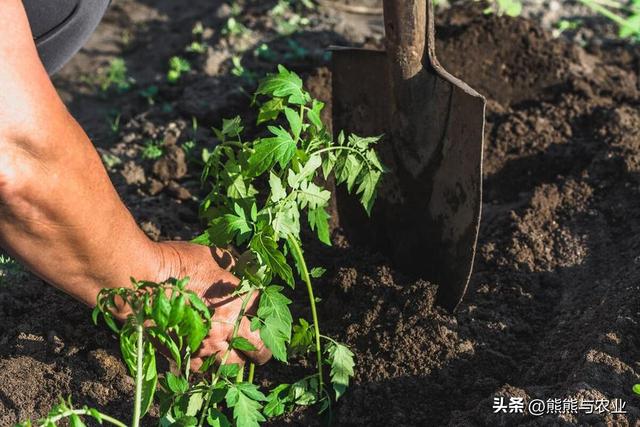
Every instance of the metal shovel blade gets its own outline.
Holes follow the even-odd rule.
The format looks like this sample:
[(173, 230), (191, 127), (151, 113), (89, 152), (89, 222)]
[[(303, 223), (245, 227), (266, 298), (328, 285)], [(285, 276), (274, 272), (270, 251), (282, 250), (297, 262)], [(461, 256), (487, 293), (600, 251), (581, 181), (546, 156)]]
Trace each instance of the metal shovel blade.
[[(364, 136), (385, 135), (378, 146), (378, 153), (389, 172), (383, 176), (371, 217), (338, 190), (337, 205), (338, 222), (354, 239), (373, 245), (389, 256), (398, 269), (413, 276), (428, 280), (438, 285), (437, 303), (448, 310), (454, 310), (465, 294), (473, 264), (480, 220), (482, 165), (485, 99), (463, 82), (448, 74), (438, 62), (435, 55), (434, 20), (431, 1), (417, 0), (385, 0), (385, 26), (387, 34), (387, 48), (396, 49), (393, 53), (360, 49), (334, 48), (332, 57), (333, 113), (333, 127), (335, 134), (342, 130)], [(420, 55), (417, 65), (412, 71), (400, 56), (407, 52)], [(410, 40), (389, 32), (398, 30), (397, 25), (409, 25), (400, 30), (415, 33)]]

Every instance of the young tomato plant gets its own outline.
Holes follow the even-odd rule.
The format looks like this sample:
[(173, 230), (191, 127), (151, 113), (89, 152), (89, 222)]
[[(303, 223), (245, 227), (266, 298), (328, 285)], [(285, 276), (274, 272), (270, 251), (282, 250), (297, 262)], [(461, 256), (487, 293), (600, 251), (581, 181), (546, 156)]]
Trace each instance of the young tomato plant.
[[(234, 245), (241, 254), (233, 272), (242, 280), (237, 293), (247, 295), (257, 290), (261, 292), (257, 314), (251, 320), (252, 330), (259, 330), (261, 338), (277, 360), (286, 363), (289, 355), (315, 353), (316, 372), (294, 384), (283, 384), (270, 391), (263, 413), (267, 416), (278, 416), (297, 405), (320, 404), (321, 411), (328, 407), (332, 396), (326, 387), (325, 364), (329, 365), (330, 383), (336, 400), (344, 393), (353, 374), (353, 353), (344, 345), (321, 333), (312, 280), (322, 275), (323, 268), (310, 268), (305, 258), (300, 237), (303, 218), (321, 242), (330, 245), (328, 204), (332, 194), (325, 182), (332, 176), (338, 185), (343, 184), (359, 198), (365, 210), (370, 212), (376, 196), (376, 188), (384, 169), (373, 148), (380, 137), (341, 136), (334, 141), (319, 117), (325, 104), (312, 98), (304, 89), (299, 76), (279, 65), (277, 74), (266, 76), (259, 85), (253, 102), (259, 107), (257, 124), (265, 129), (266, 136), (244, 142), (242, 135), (244, 129), (240, 117), (223, 121), (222, 129), (214, 129), (220, 143), (208, 156), (202, 179), (211, 184), (211, 191), (201, 205), (201, 214), (209, 223), (206, 232), (194, 241), (201, 244), (223, 247)], [(284, 294), (284, 287), (274, 283), (280, 282), (292, 288), (295, 284), (294, 269), (306, 286), (311, 315), (310, 321), (301, 318), (295, 328), (288, 306), (291, 302)]]

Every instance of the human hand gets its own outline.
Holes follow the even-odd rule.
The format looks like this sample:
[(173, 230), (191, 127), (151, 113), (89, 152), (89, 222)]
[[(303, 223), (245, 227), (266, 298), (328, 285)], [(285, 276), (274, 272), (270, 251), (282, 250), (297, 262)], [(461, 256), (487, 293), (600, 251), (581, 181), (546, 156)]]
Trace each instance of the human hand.
[(258, 351), (242, 352), (228, 347), (233, 335), (234, 325), (243, 303), (243, 298), (249, 298), (245, 314), (255, 314), (258, 303), (258, 292), (240, 297), (231, 295), (240, 281), (228, 270), (234, 265), (231, 255), (221, 250), (184, 242), (164, 242), (159, 244), (162, 256), (162, 276), (161, 281), (171, 277), (180, 278), (189, 276), (190, 280), (187, 288), (200, 296), (213, 312), (209, 334), (191, 360), (193, 369), (198, 369), (209, 356), (216, 355), (216, 362), (220, 364), (225, 353), (229, 351), (225, 364), (237, 363), (243, 365), (247, 360), (259, 364), (265, 364), (271, 357), (271, 353), (264, 345), (259, 335), (259, 331), (251, 331), (249, 319), (245, 315), (241, 320), (238, 335), (247, 339)]

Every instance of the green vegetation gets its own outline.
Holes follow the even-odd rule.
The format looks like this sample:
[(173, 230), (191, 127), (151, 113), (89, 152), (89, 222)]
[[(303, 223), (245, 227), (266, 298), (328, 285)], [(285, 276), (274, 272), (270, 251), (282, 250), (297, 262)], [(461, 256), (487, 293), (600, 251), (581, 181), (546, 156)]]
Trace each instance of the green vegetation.
[(110, 61), (108, 68), (102, 75), (98, 77), (97, 82), (101, 90), (105, 92), (113, 88), (119, 92), (124, 92), (130, 89), (134, 81), (127, 75), (127, 67), (123, 58), (115, 58)]
[[(227, 426), (256, 427), (268, 418), (282, 415), (297, 406), (317, 405), (320, 412), (328, 412), (332, 402), (344, 394), (354, 373), (354, 356), (348, 347), (321, 333), (312, 280), (321, 277), (325, 271), (322, 267), (310, 268), (305, 258), (301, 238), (301, 217), (305, 216), (310, 230), (325, 244), (330, 245), (328, 205), (331, 193), (325, 184), (330, 177), (358, 197), (366, 211), (370, 212), (376, 196), (376, 188), (384, 169), (373, 149), (379, 137), (341, 136), (334, 142), (320, 118), (324, 104), (314, 99), (303, 89), (300, 77), (280, 66), (277, 73), (262, 80), (253, 100), (258, 109), (257, 125), (266, 135), (253, 140), (242, 141), (244, 128), (239, 117), (223, 121), (221, 129), (213, 129), (221, 143), (207, 153), (202, 179), (210, 185), (211, 191), (201, 205), (201, 215), (209, 221), (207, 231), (196, 239), (196, 243), (226, 247), (232, 245), (241, 252), (232, 272), (241, 280), (233, 295), (241, 299), (242, 307), (234, 322), (229, 347), (220, 357), (221, 363), (214, 368), (215, 354), (205, 360), (198, 376), (191, 372), (191, 356), (198, 350), (211, 327), (212, 317), (206, 304), (194, 293), (187, 289), (188, 278), (158, 284), (132, 280), (132, 287), (101, 290), (92, 316), (95, 323), (100, 318), (118, 335), (123, 359), (134, 381), (131, 427), (137, 427), (155, 400), (160, 408), (160, 426), (211, 427)], [(231, 350), (256, 351), (249, 341), (238, 335), (241, 319), (246, 316), (251, 320), (251, 329), (259, 331), (261, 338), (276, 360), (287, 364), (291, 357), (315, 356), (315, 371), (295, 382), (276, 385), (266, 394), (253, 382), (255, 367), (250, 365), (247, 376), (239, 365), (226, 363)], [(84, 427), (83, 418), (90, 418), (102, 424), (126, 427), (124, 422), (90, 407), (75, 408), (69, 399), (55, 406), (48, 416), (34, 424), (27, 420), (20, 427), (38, 426), (55, 427), (62, 421), (73, 427)], [(286, 289), (295, 287), (298, 278), (305, 284), (312, 319), (300, 319), (294, 324)], [(174, 362), (173, 370), (160, 373), (155, 359), (160, 350)], [(246, 312), (251, 295), (261, 293), (256, 314)], [(118, 321), (125, 313), (126, 318), (120, 327)], [(194, 120), (194, 135), (198, 125)]]
[(184, 73), (191, 71), (191, 65), (189, 61), (179, 56), (175, 56), (170, 59), (169, 64), (169, 70), (167, 74), (167, 81), (173, 84), (177, 83), (181, 78)]
[(523, 6), (520, 0), (493, 0), (489, 3), (492, 5), (485, 9), (484, 13), (495, 13), (501, 15), (505, 14), (512, 17), (516, 17), (520, 15), (522, 11)]
[(618, 0), (578, 0), (598, 13), (616, 23), (619, 27), (619, 36), (622, 38), (632, 38), (640, 41), (640, 0), (633, 0), (629, 3)]
[(142, 158), (148, 160), (156, 160), (164, 155), (164, 150), (161, 142), (149, 140), (146, 143), (145, 147), (142, 152)]

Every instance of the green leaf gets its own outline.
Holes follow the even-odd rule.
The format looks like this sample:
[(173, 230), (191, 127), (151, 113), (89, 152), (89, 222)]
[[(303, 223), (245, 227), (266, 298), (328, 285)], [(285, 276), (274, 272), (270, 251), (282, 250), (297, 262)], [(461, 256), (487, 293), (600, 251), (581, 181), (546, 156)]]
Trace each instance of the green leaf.
[(303, 84), (302, 80), (296, 73), (288, 71), (285, 67), (279, 65), (277, 74), (270, 75), (263, 79), (260, 83), (256, 93), (276, 97), (288, 98), (288, 102), (292, 104), (303, 105), (309, 100), (309, 95), (303, 89)]
[(155, 350), (150, 342), (145, 345), (143, 361), (143, 370), (142, 397), (141, 410), (142, 415), (146, 414), (151, 406), (157, 385), (158, 376), (156, 366)]
[(191, 306), (197, 310), (205, 319), (210, 319), (211, 315), (207, 306), (199, 296), (193, 292), (189, 291), (187, 293)]
[(286, 405), (291, 402), (288, 397), (291, 387), (289, 384), (282, 384), (271, 390), (267, 398), (267, 402), (265, 406), (263, 411), (266, 416), (270, 418), (279, 416), (284, 414), (286, 410)]
[(310, 209), (308, 212), (308, 219), (310, 227), (312, 231), (317, 231), (317, 233), (319, 240), (327, 245), (331, 245), (329, 226), (329, 222), (330, 216), (326, 211), (324, 207), (320, 207), (315, 209)]
[(276, 202), (286, 197), (286, 191), (283, 187), (282, 182), (278, 176), (272, 172), (270, 172), (269, 183), (271, 191), (271, 195), (270, 197), (271, 201)]
[(209, 227), (206, 232), (211, 243), (216, 246), (226, 246), (232, 242), (235, 238), (237, 244), (240, 244), (245, 241), (250, 235), (252, 231), (252, 228), (244, 214), (242, 216), (229, 213), (215, 218), (210, 222)]
[(207, 422), (210, 427), (233, 427), (229, 421), (225, 415), (216, 408), (209, 408), (209, 412), (207, 416)]
[(189, 395), (188, 400), (186, 411), (186, 415), (196, 417), (200, 412), (203, 408), (202, 407), (205, 402), (204, 395), (204, 391), (200, 391), (193, 392), (193, 393)]
[(360, 197), (361, 202), (367, 213), (370, 215), (376, 196), (376, 189), (381, 176), (381, 172), (377, 171), (370, 171), (365, 174), (360, 183), (356, 192)]
[(298, 173), (294, 173), (293, 171), (289, 170), (288, 183), (292, 188), (297, 190), (303, 182), (312, 180), (315, 175), (315, 173), (320, 167), (322, 163), (322, 158), (318, 155), (312, 155)]
[(169, 327), (173, 327), (181, 322), (184, 315), (185, 307), (186, 306), (185, 299), (183, 295), (178, 295), (175, 299), (172, 304), (171, 311), (169, 316), (168, 325)]
[(298, 320), (298, 325), (293, 326), (293, 334), (289, 348), (292, 355), (299, 354), (306, 354), (312, 348), (314, 337), (314, 331), (310, 324), (302, 318)]
[(329, 362), (331, 366), (331, 380), (336, 396), (337, 401), (344, 393), (349, 384), (349, 380), (354, 374), (353, 369), (355, 365), (353, 353), (345, 345), (332, 343), (327, 350), (329, 357)]
[(267, 400), (259, 391), (256, 385), (245, 383), (239, 384), (231, 384), (226, 395), (226, 402), (228, 407), (233, 409), (233, 416), (236, 422), (236, 427), (259, 427), (259, 422), (267, 421), (260, 411), (262, 407), (261, 401)]
[(276, 242), (272, 235), (267, 230), (263, 230), (256, 234), (255, 234), (250, 243), (250, 248), (256, 252), (262, 262), (275, 274), (282, 278), (286, 283), (292, 287), (294, 286), (293, 274), (291, 268), (287, 263), (284, 254), (279, 250)]
[(300, 213), (296, 201), (289, 199), (283, 205), (282, 203), (276, 206), (276, 210), (273, 214), (272, 226), (277, 237), (285, 239), (288, 234), (298, 236), (300, 232)]
[(275, 136), (261, 139), (254, 145), (254, 152), (249, 158), (249, 166), (248, 173), (252, 176), (256, 176), (260, 175), (277, 163), (279, 164), (281, 168), (285, 168), (291, 160), (295, 154), (296, 146), (295, 141), (289, 133), (281, 127), (269, 126), (269, 130)]
[(230, 344), (231, 348), (242, 351), (257, 351), (257, 348), (252, 344), (245, 338), (244, 337), (236, 336), (231, 340)]
[(229, 378), (233, 378), (237, 377), (240, 371), (240, 366), (236, 363), (232, 363), (234, 364), (227, 364), (220, 366), (220, 375), (223, 377)]
[(165, 380), (168, 387), (170, 391), (171, 391), (175, 394), (182, 394), (186, 393), (189, 387), (189, 383), (185, 378), (177, 376), (168, 371), (165, 375)]
[(312, 105), (311, 109), (307, 112), (307, 116), (309, 120), (317, 130), (322, 130), (323, 126), (321, 119), (321, 113), (325, 105), (324, 103), (314, 99)]
[(292, 133), (294, 140), (298, 140), (300, 136), (302, 129), (302, 120), (299, 113), (288, 107), (285, 107), (284, 111)]
[(640, 384), (635, 384), (632, 389), (635, 394), (640, 395)]
[(226, 136), (232, 136), (234, 137), (239, 135), (243, 130), (242, 122), (241, 117), (237, 116), (231, 119), (223, 119), (223, 123), (221, 133)]
[(160, 328), (164, 330), (167, 327), (170, 313), (171, 311), (171, 305), (169, 299), (166, 295), (164, 289), (160, 288), (157, 292), (153, 304), (153, 308), (152, 315), (155, 322)]
[(319, 267), (313, 267), (310, 272), (310, 276), (313, 278), (319, 278), (323, 276), (326, 272), (327, 271), (325, 268)]
[(276, 97), (266, 102), (260, 107), (257, 122), (258, 125), (265, 122), (277, 119), (279, 115), (283, 110), (285, 105), (285, 100), (282, 98), (278, 98)]
[(300, 186), (298, 194), (298, 202), (302, 210), (308, 206), (310, 210), (325, 206), (328, 202), (332, 194), (327, 190), (321, 188), (312, 182), (303, 182)]
[(286, 362), (287, 360), (286, 344), (291, 340), (292, 316), (288, 306), (292, 302), (280, 292), (284, 289), (279, 286), (272, 285), (264, 289), (261, 294), (257, 316), (263, 321), (259, 327), (260, 331), (260, 336), (265, 345), (272, 353), (274, 358), (281, 361)]
[(184, 325), (186, 326), (188, 337), (187, 343), (191, 352), (195, 352), (200, 346), (200, 345), (208, 333), (209, 328), (208, 327), (198, 314), (196, 310), (188, 306), (185, 309), (183, 320)]

